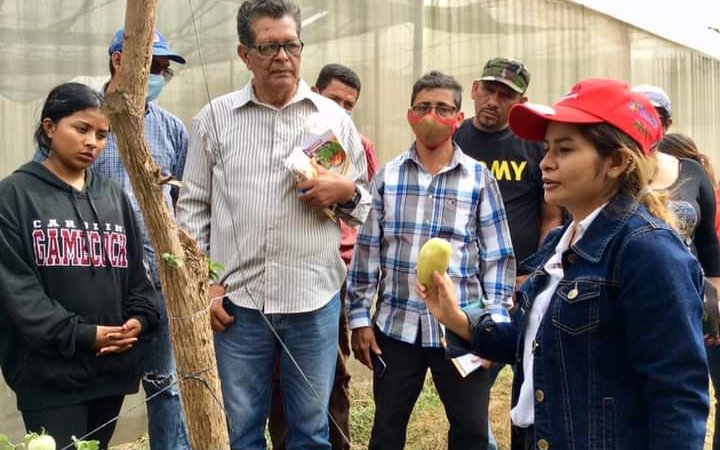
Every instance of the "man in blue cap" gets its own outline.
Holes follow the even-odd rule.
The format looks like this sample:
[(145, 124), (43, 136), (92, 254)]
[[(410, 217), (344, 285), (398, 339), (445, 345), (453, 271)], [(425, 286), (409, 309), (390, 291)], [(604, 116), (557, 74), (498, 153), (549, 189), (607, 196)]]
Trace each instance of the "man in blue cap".
[[(158, 393), (176, 381), (176, 369), (169, 335), (167, 311), (162, 293), (155, 255), (145, 227), (143, 217), (133, 193), (131, 184), (117, 149), (117, 142), (111, 132), (105, 148), (92, 168), (120, 184), (129, 195), (144, 236), (145, 258), (151, 281), (155, 287), (157, 306), (161, 313), (162, 322), (146, 347), (143, 384), (147, 398), (157, 394), (147, 404), (149, 435), (151, 450), (189, 450), (187, 435), (177, 384), (159, 394)], [(165, 37), (155, 30), (152, 51), (152, 61), (150, 69), (144, 125), (144, 134), (154, 161), (166, 175), (172, 175), (177, 179), (181, 179), (187, 151), (187, 131), (179, 119), (153, 102), (158, 97), (166, 83), (173, 77), (170, 61), (183, 64), (187, 61), (180, 55), (171, 50)], [(119, 79), (125, 33), (122, 28), (116, 32), (109, 47), (111, 79), (104, 90), (115, 89)], [(169, 208), (173, 212), (177, 191), (167, 185), (163, 185), (164, 195)]]
[[(169, 46), (166, 38), (160, 33), (156, 31), (154, 33), (152, 51), (152, 60), (148, 82), (148, 90), (146, 100), (149, 102), (155, 100), (159, 95), (166, 83), (172, 79), (174, 73), (170, 67), (170, 61), (174, 61), (181, 64), (185, 64), (186, 60), (180, 55), (172, 51)], [(109, 46), (111, 79), (109, 87), (114, 87), (114, 83), (118, 81), (119, 77), (115, 76), (115, 72), (119, 69), (122, 58), (122, 50), (125, 37), (124, 29), (120, 29), (115, 34)]]
[(667, 134), (667, 131), (672, 124), (672, 108), (671, 101), (667, 93), (660, 87), (652, 85), (643, 84), (632, 87), (632, 92), (637, 92), (643, 94), (648, 98), (658, 114), (661, 120), (663, 132)]

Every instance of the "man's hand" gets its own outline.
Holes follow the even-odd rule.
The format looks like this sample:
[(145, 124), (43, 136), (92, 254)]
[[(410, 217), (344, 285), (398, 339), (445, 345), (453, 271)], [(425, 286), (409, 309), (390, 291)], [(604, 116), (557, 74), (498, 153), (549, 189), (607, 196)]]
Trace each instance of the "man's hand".
[(355, 358), (372, 370), (373, 368), (370, 356), (370, 350), (379, 355), (382, 353), (376, 341), (374, 333), (371, 327), (362, 327), (352, 330), (351, 345)]
[(339, 203), (343, 203), (351, 201), (355, 192), (355, 184), (348, 178), (326, 169), (320, 165), (314, 159), (310, 161), (317, 172), (317, 176), (311, 179), (306, 179), (300, 180), (297, 184), (297, 188), (303, 192), (299, 197), (300, 201), (312, 206), (322, 208), (329, 208)]
[(218, 284), (209, 286), (209, 295), (211, 303), (210, 309), (211, 325), (212, 329), (217, 332), (225, 331), (234, 321), (234, 317), (228, 314), (225, 310), (222, 305), (225, 292), (225, 286)]

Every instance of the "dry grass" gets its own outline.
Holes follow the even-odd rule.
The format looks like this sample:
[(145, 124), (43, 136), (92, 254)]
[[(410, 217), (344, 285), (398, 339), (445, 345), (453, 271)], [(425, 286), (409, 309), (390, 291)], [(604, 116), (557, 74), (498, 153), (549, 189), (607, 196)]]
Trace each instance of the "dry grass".
[(113, 446), (109, 450), (150, 450), (149, 441), (146, 434), (142, 438), (135, 442)]
[[(408, 429), (408, 435), (406, 448), (410, 450), (443, 450), (447, 448), (447, 442), (446, 438), (448, 426), (444, 410), (430, 378), (428, 377), (425, 388), (416, 405)], [(490, 414), (493, 429), (498, 445), (498, 450), (510, 450), (510, 402), (512, 378), (512, 372), (509, 367), (505, 367), (500, 373), (491, 393)], [(354, 379), (354, 384), (351, 389), (351, 393), (353, 400), (351, 417), (353, 445), (353, 450), (366, 450), (372, 425), (374, 407), (372, 402), (371, 383), (368, 379), (358, 381)], [(709, 428), (706, 437), (705, 450), (711, 450), (712, 432)], [(708, 419), (708, 424), (714, 424), (715, 409), (713, 404)], [(713, 394), (711, 387), (711, 399)]]
[[(448, 425), (442, 405), (429, 376), (413, 412), (408, 429), (406, 448), (410, 450), (443, 450), (447, 448), (447, 435)], [(351, 411), (353, 450), (367, 450), (374, 413), (371, 380), (363, 377), (354, 377), (351, 387), (352, 406)], [(498, 450), (510, 450), (510, 427), (509, 412), (512, 371), (506, 366), (500, 374), (491, 393), (490, 414), (493, 429), (498, 445)], [(144, 438), (138, 442), (115, 447), (111, 450), (149, 450), (147, 439)], [(705, 446), (705, 450), (711, 450), (712, 432), (708, 430)], [(715, 409), (713, 404), (708, 419), (709, 424), (714, 423)], [(711, 389), (711, 399), (713, 394)]]
[[(415, 406), (408, 427), (406, 448), (414, 450), (438, 450), (447, 448), (447, 436), (448, 424), (444, 410), (430, 377), (428, 376), (423, 390)], [(374, 405), (372, 399), (371, 381), (354, 378), (351, 388), (352, 405), (351, 414), (353, 449), (358, 450), (367, 450), (374, 412)], [(509, 369), (504, 369), (500, 374), (491, 395), (490, 414), (494, 432), (498, 443), (498, 450), (509, 450), (510, 433), (509, 410), (512, 373)]]

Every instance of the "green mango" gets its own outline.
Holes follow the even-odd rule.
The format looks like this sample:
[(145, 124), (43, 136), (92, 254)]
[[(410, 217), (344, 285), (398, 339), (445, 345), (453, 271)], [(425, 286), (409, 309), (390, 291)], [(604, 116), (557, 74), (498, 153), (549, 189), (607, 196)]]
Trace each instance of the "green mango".
[(417, 278), (420, 283), (427, 287), (434, 285), (432, 274), (435, 271), (443, 275), (447, 270), (449, 265), (452, 252), (451, 244), (446, 240), (442, 238), (431, 238), (423, 244), (418, 255), (416, 268)]

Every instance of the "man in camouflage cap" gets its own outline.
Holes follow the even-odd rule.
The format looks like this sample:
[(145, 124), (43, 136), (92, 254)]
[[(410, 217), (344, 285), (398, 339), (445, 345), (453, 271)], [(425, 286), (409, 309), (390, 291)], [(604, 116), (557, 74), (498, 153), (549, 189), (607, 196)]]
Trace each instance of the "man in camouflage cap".
[(497, 57), (490, 60), (485, 65), (480, 81), (495, 81), (504, 84), (509, 87), (514, 91), (520, 94), (524, 94), (529, 85), (530, 75), (525, 65), (521, 62), (513, 59)]
[[(524, 140), (514, 135), (509, 127), (509, 113), (513, 105), (527, 102), (526, 92), (530, 81), (530, 74), (525, 64), (515, 59), (496, 57), (487, 61), (479, 78), (473, 82), (471, 94), (475, 105), (475, 116), (468, 119), (460, 126), (454, 137), (463, 152), (486, 165), (497, 181), (503, 200), (516, 259), (519, 263), (535, 252), (549, 230), (560, 224), (562, 217), (559, 209), (544, 202), (544, 194), (539, 166), (540, 161), (544, 155), (544, 149), (542, 144)], [(526, 278), (527, 272), (519, 266), (517, 272), (517, 286)], [(501, 366), (496, 366), (490, 370), (490, 388)], [(489, 450), (495, 450), (495, 445), (490, 428)]]

